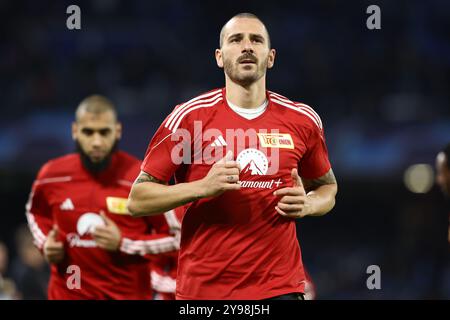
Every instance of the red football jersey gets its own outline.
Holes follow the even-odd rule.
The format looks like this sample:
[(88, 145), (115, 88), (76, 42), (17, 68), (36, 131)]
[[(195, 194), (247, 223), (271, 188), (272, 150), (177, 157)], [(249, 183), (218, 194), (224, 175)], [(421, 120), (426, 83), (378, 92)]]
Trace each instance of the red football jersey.
[[(120, 151), (113, 154), (109, 167), (95, 176), (84, 168), (78, 154), (71, 154), (47, 162), (41, 169), (33, 185), (27, 208), (27, 219), (37, 247), (42, 250), (48, 233), (54, 224), (59, 229), (58, 239), (64, 243), (65, 255), (63, 262), (52, 265), (48, 293), (49, 299), (151, 299), (150, 276), (147, 255), (156, 255), (162, 252), (174, 251), (179, 248), (178, 239), (170, 235), (168, 226), (163, 216), (159, 216), (137, 219), (130, 216), (126, 209), (126, 203), (133, 181), (139, 173), (140, 160)], [(117, 224), (122, 234), (120, 249), (116, 252), (105, 251), (97, 246), (90, 233), (95, 226), (105, 224), (99, 213), (102, 211)], [(78, 267), (80, 278), (79, 288), (67, 284), (70, 276), (74, 274), (73, 266)]]
[(279, 199), (272, 194), (275, 190), (292, 186), (291, 170), (298, 167), (300, 176), (310, 179), (321, 177), (329, 171), (330, 167), (321, 119), (311, 107), (290, 100), (278, 94), (267, 91), (268, 106), (264, 113), (256, 118), (249, 120), (234, 112), (227, 104), (225, 88), (211, 91), (175, 107), (174, 111), (167, 117), (153, 137), (140, 169), (161, 180), (168, 181), (174, 174), (176, 182), (190, 182), (204, 178), (213, 164), (231, 150), (241, 169), (239, 191), (228, 191), (217, 197), (198, 200), (186, 205), (186, 211), (182, 222), (181, 241), (177, 279), (177, 299), (263, 299), (292, 292), (304, 292), (305, 276), (302, 264), (301, 253), (296, 236), (295, 220), (278, 215), (275, 207)]
[[(178, 257), (178, 251), (169, 252), (152, 256), (151, 263), (151, 282), (155, 300), (174, 300), (175, 298)], [(180, 233), (182, 218), (184, 214), (184, 207), (179, 207), (164, 213), (168, 225), (171, 233), (176, 235)]]

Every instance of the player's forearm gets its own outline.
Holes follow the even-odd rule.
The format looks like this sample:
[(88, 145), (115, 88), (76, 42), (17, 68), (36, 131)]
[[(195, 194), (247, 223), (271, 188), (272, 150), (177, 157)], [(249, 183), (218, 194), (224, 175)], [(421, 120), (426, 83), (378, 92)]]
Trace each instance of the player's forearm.
[(310, 204), (311, 210), (310, 216), (320, 216), (324, 215), (330, 211), (334, 207), (335, 203), (335, 197), (337, 193), (337, 184), (329, 184), (327, 185), (323, 185), (312, 191), (307, 194)]
[(128, 209), (132, 216), (138, 217), (140, 216), (155, 215), (160, 214), (193, 201), (200, 199), (201, 195), (199, 181), (196, 181), (188, 183), (183, 183), (172, 185), (164, 185), (152, 182), (146, 182), (133, 185), (128, 201)]

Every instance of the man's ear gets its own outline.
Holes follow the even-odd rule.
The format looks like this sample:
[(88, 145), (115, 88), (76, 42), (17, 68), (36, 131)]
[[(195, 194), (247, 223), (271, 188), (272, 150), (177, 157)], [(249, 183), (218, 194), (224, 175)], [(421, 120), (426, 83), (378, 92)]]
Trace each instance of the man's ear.
[(274, 49), (270, 49), (268, 57), (268, 67), (269, 69), (273, 67), (274, 65), (275, 58), (276, 54), (276, 50)]
[(77, 124), (78, 123), (74, 122), (72, 124), (72, 139), (75, 141), (77, 137), (77, 131), (78, 129)]
[(122, 124), (119, 122), (117, 122), (116, 125), (116, 139), (121, 139), (122, 133)]
[(217, 49), (216, 48), (215, 53), (216, 62), (219, 68), (223, 68), (223, 62), (221, 49)]

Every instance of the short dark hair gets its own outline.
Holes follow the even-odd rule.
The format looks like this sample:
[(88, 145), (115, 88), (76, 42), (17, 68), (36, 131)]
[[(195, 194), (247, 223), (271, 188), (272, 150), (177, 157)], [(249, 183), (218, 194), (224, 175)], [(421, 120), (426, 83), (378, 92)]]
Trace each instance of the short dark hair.
[(252, 13), (245, 12), (243, 13), (239, 13), (235, 15), (226, 22), (221, 29), (220, 33), (220, 37), (219, 42), (220, 48), (222, 47), (224, 39), (224, 33), (225, 27), (228, 23), (230, 21), (235, 18), (246, 18), (255, 19), (259, 21), (263, 24), (264, 28), (266, 31), (268, 39), (267, 38), (269, 48), (271, 48), (271, 44), (270, 37), (269, 33), (264, 23), (259, 17)]
[(91, 113), (98, 114), (106, 112), (112, 112), (115, 120), (117, 121), (117, 112), (114, 104), (109, 99), (104, 96), (98, 94), (89, 96), (82, 100), (76, 110), (75, 115), (75, 121), (79, 121), (82, 112), (87, 112)]
[(443, 149), (441, 152), (443, 152), (446, 158), (446, 165), (449, 170), (450, 168), (450, 143), (448, 143)]

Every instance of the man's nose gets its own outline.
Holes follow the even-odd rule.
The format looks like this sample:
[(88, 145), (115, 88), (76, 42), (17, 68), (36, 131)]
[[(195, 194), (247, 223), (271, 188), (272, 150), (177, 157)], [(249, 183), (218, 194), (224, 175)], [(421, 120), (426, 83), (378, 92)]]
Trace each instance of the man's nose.
[(102, 144), (102, 138), (100, 134), (99, 133), (95, 133), (93, 137), (92, 144), (93, 147), (100, 147)]
[(242, 42), (242, 53), (250, 52), (252, 53), (254, 52), (253, 47), (253, 45), (250, 39), (244, 39)]

